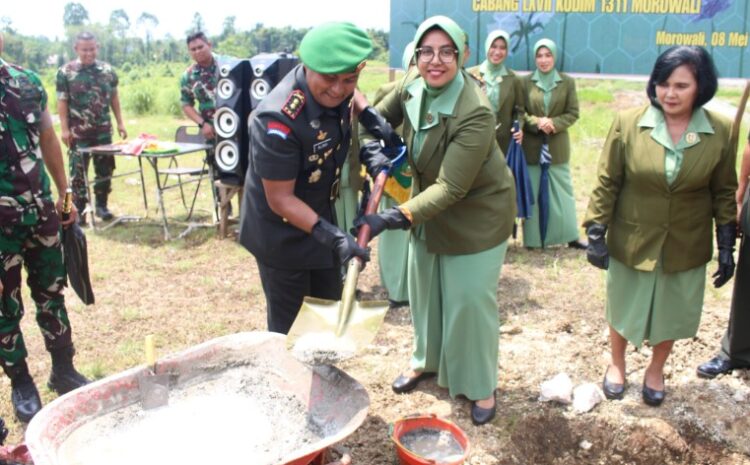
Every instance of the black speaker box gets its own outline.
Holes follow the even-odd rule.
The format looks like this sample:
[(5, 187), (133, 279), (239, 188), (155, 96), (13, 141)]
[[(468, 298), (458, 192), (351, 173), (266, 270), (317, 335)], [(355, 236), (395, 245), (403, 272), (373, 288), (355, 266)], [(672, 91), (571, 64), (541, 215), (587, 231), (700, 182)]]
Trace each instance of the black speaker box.
[(253, 56), (250, 60), (252, 79), (250, 87), (250, 100), (251, 108), (254, 109), (260, 102), (299, 62), (299, 58), (291, 54), (282, 52), (283, 53), (264, 53)]
[(249, 85), (251, 79), (250, 60), (222, 57), (218, 64), (218, 82), (215, 90), (216, 110), (214, 117), (214, 128), (216, 133), (215, 158), (216, 177), (226, 184), (242, 185), (248, 162), (248, 151), (249, 143), (247, 122), (250, 111)]

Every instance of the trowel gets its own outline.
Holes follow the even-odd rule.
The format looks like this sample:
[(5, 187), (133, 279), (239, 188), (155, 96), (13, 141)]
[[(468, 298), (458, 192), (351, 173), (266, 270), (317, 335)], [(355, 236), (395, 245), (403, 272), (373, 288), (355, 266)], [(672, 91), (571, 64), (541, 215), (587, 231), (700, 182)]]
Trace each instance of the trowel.
[(167, 405), (169, 394), (169, 373), (156, 374), (156, 362), (154, 340), (153, 335), (147, 335), (145, 338), (145, 349), (146, 371), (138, 377), (141, 399), (141, 405), (144, 410), (148, 410)]
[[(312, 365), (331, 364), (349, 358), (371, 342), (382, 324), (389, 305), (387, 301), (376, 301), (358, 302), (355, 297), (358, 278), (364, 263), (356, 258), (349, 261), (347, 272), (340, 301), (305, 297), (299, 312), (287, 336), (287, 347), (298, 360)], [(388, 171), (383, 171), (376, 178), (364, 214), (375, 214), (388, 176)], [(357, 241), (359, 246), (366, 247), (370, 237), (370, 227), (365, 224), (358, 230)]]

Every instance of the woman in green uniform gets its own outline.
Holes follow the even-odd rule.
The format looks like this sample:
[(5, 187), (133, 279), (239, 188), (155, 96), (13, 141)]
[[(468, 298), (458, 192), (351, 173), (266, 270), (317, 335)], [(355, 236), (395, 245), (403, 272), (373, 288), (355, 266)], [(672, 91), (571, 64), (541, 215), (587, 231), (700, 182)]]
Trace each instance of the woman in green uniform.
[(596, 266), (608, 270), (606, 315), (610, 330), (611, 361), (604, 375), (603, 388), (608, 398), (622, 399), (625, 389), (625, 349), (628, 341), (638, 347), (647, 339), (654, 351), (644, 374), (642, 396), (644, 403), (659, 406), (665, 397), (664, 366), (676, 339), (692, 338), (696, 334), (702, 311), (707, 263), (712, 257), (712, 223), (716, 224), (719, 267), (713, 284), (718, 288), (730, 279), (734, 271), (733, 253), (736, 231), (736, 205), (734, 195), (737, 185), (735, 162), (736, 154), (729, 141), (731, 123), (726, 118), (701, 107), (712, 98), (717, 88), (716, 72), (710, 55), (701, 47), (671, 47), (657, 58), (647, 86), (650, 105), (620, 112), (614, 120), (599, 161), (597, 183), (592, 193), (585, 222), (589, 239), (588, 260)]
[(485, 42), (486, 59), (480, 65), (467, 69), (470, 73), (482, 82), (496, 118), (496, 125), (495, 130), (497, 142), (504, 153), (508, 150), (512, 135), (519, 143), (522, 142), (523, 133), (520, 129), (517, 134), (513, 135), (512, 124), (514, 120), (522, 121), (524, 116), (524, 95), (521, 81), (511, 69), (507, 68), (504, 62), (508, 55), (508, 49), (510, 42), (510, 36), (505, 30), (496, 30), (489, 33)]
[[(437, 373), (438, 385), (448, 388), (451, 396), (463, 395), (472, 401), (471, 417), (476, 425), (490, 421), (495, 415), (495, 390), (497, 385), (499, 324), (496, 289), (515, 215), (515, 195), (513, 179), (494, 138), (494, 116), (479, 86), (461, 67), (464, 51), (463, 30), (452, 20), (441, 15), (427, 19), (419, 28), (415, 36), (418, 79), (403, 81), (376, 106), (393, 127), (403, 123), (403, 135), (408, 147), (412, 179), (411, 198), (401, 205), (359, 220), (370, 225), (374, 236), (386, 229), (410, 229), (408, 287), (415, 337), (410, 369), (395, 380), (393, 390), (398, 393), (410, 391), (422, 380)], [(361, 132), (360, 137), (372, 139), (371, 135)]]
[(525, 98), (525, 130), (523, 145), (533, 189), (534, 199), (538, 198), (541, 170), (539, 163), (541, 150), (544, 140), (548, 141), (552, 158), (549, 170), (549, 213), (547, 231), (543, 242), (540, 234), (538, 202), (532, 206), (532, 216), (524, 222), (523, 235), (524, 246), (528, 248), (537, 248), (550, 245), (565, 244), (574, 248), (582, 249), (586, 246), (578, 241), (579, 233), (576, 215), (576, 207), (569, 165), (571, 147), (567, 129), (579, 119), (579, 109), (574, 79), (554, 69), (558, 50), (555, 43), (548, 39), (540, 39), (534, 47), (536, 70), (522, 79)]

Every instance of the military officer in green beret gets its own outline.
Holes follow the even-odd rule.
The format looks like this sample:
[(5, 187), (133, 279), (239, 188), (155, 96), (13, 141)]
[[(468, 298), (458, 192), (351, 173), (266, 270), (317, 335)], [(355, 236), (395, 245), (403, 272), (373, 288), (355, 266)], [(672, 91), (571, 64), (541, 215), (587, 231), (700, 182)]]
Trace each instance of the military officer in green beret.
[(593, 265), (607, 270), (606, 318), (609, 324), (611, 360), (603, 379), (603, 391), (609, 399), (621, 399), (626, 391), (625, 353), (628, 341), (639, 348), (646, 340), (652, 348), (651, 360), (644, 372), (641, 392), (643, 401), (650, 406), (659, 406), (666, 397), (664, 368), (676, 340), (695, 337), (698, 329), (703, 307), (707, 263), (712, 259), (712, 227), (715, 223), (719, 267), (714, 276), (714, 287), (721, 287), (731, 278), (735, 267), (733, 253), (736, 236), (736, 151), (730, 142), (731, 122), (721, 115), (703, 108), (717, 90), (718, 80), (711, 56), (702, 47), (678, 46), (667, 49), (657, 59), (646, 87), (650, 105), (621, 111), (613, 122), (599, 161), (596, 185), (592, 192), (584, 225), (589, 239), (587, 258)]
[[(89, 32), (80, 32), (76, 38), (74, 48), (78, 58), (62, 66), (57, 72), (56, 85), (62, 140), (70, 150), (69, 155), (70, 176), (76, 204), (81, 213), (80, 220), (85, 221), (84, 208), (88, 201), (88, 193), (86, 189), (84, 177), (88, 167), (89, 155), (80, 153), (77, 149), (112, 143), (112, 126), (110, 116), (110, 107), (114, 114), (117, 124), (117, 129), (121, 138), (127, 138), (127, 132), (122, 117), (118, 92), (118, 77), (111, 65), (97, 59), (98, 45), (95, 37)], [(115, 158), (110, 155), (94, 154), (93, 159), (95, 174), (94, 190), (96, 201), (95, 215), (105, 220), (110, 220), (113, 216), (108, 207), (108, 197), (111, 191), (111, 177), (115, 167)]]
[[(372, 48), (371, 40), (365, 32), (350, 23), (327, 23), (309, 30), (300, 44), (299, 53), (302, 63), (292, 70), (261, 102), (250, 117), (251, 146), (241, 214), (240, 243), (255, 256), (267, 302), (268, 330), (287, 334), (299, 310), (304, 296), (339, 300), (342, 287), (340, 267), (354, 257), (369, 261), (369, 251), (358, 246), (351, 235), (337, 227), (334, 206), (341, 180), (341, 169), (349, 151), (352, 113), (358, 114), (366, 103), (363, 97), (354, 98), (359, 75)], [(389, 166), (389, 159), (381, 153), (374, 153), (362, 160), (371, 173), (376, 173)]]

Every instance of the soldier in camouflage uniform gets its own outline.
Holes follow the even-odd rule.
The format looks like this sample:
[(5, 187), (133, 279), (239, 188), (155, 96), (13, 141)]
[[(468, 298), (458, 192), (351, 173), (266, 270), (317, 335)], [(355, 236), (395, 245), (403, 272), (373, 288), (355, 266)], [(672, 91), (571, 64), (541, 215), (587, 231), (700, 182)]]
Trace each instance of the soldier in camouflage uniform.
[[(46, 165), (60, 195), (66, 191), (67, 183), (61, 150), (47, 108), (47, 95), (37, 75), (0, 59), (0, 364), (11, 380), (11, 398), (16, 416), (27, 423), (41, 407), (39, 395), (26, 364), (27, 353), (19, 324), (25, 311), (21, 297), (21, 266), (25, 266), (28, 276), (27, 282), (36, 305), (36, 319), (43, 335), (46, 348), (52, 355), (52, 372), (48, 384), (50, 388), (62, 394), (89, 382), (73, 368), (72, 359), (74, 353), (69, 322), (62, 291), (66, 282), (61, 247), (59, 214), (62, 208), (62, 197), (55, 206), (52, 199), (49, 178), (43, 169)], [(77, 214), (75, 208), (62, 226), (75, 222)], [(4, 42), (0, 34), (0, 54)]]
[[(98, 47), (95, 37), (91, 33), (83, 32), (76, 37), (74, 49), (79, 58), (62, 66), (58, 71), (56, 81), (59, 114), (63, 142), (70, 148), (69, 155), (70, 176), (76, 205), (82, 213), (88, 199), (84, 178), (85, 173), (88, 169), (89, 155), (80, 153), (77, 149), (112, 143), (112, 127), (109, 110), (111, 106), (117, 122), (118, 132), (123, 139), (128, 136), (122, 118), (119, 99), (117, 91), (118, 79), (114, 70), (109, 64), (96, 59)], [(113, 216), (107, 206), (108, 196), (111, 191), (111, 178), (115, 165), (115, 158), (110, 155), (93, 155), (95, 175), (94, 191), (96, 200), (96, 216), (109, 221)], [(81, 220), (85, 222), (85, 214), (81, 213)]]
[[(180, 78), (181, 103), (184, 114), (199, 126), (203, 134), (208, 141), (213, 140), (215, 136), (213, 125), (213, 119), (215, 111), (215, 89), (218, 81), (217, 66), (218, 61), (216, 55), (212, 53), (212, 46), (203, 32), (196, 32), (188, 36), (186, 40), (190, 55), (195, 62), (188, 67)], [(194, 106), (196, 99), (198, 103), (197, 111)]]

